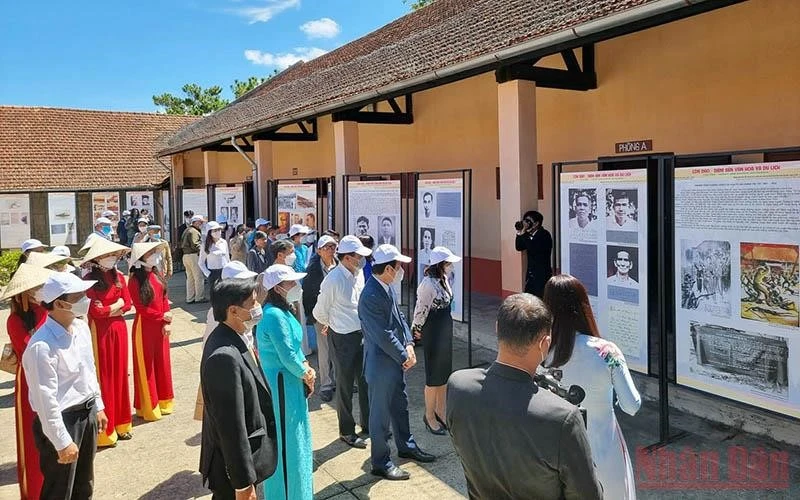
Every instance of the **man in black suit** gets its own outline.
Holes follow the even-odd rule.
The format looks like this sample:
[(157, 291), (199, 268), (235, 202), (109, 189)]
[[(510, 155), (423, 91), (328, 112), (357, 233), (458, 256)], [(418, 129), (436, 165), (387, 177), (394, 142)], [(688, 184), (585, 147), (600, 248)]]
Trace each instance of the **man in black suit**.
[(257, 500), (255, 487), (275, 472), (277, 461), (277, 443), (271, 391), (256, 360), (251, 342), (246, 335), (261, 318), (261, 306), (256, 299), (254, 279), (247, 278), (222, 280), (215, 284), (211, 300), (214, 317), (219, 323), (209, 336), (204, 347), (201, 364), (201, 383), (204, 405), (200, 470), (204, 481), (212, 491), (214, 499)]
[(455, 449), (461, 460), (471, 499), (517, 498), (522, 499), (547, 498), (598, 500), (603, 499), (603, 490), (597, 478), (583, 419), (578, 408), (547, 390), (538, 387), (532, 380), (537, 368), (547, 356), (550, 347), (552, 316), (541, 300), (529, 294), (516, 294), (505, 299), (500, 308), (497, 319), (498, 354), (495, 362), (487, 368), (476, 368), (456, 371), (450, 376), (447, 386), (447, 423)]
[(527, 271), (524, 291), (542, 298), (545, 284), (552, 277), (551, 256), (553, 242), (551, 234), (542, 227), (543, 217), (539, 211), (529, 211), (524, 214), (522, 221), (516, 223), (517, 236), (515, 242), (516, 251), (525, 251), (527, 255)]

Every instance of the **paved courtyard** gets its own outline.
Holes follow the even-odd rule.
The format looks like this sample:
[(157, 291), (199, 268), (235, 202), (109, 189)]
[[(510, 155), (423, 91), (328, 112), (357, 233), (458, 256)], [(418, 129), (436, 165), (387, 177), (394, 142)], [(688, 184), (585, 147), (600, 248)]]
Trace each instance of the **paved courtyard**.
[[(664, 459), (655, 467), (663, 474), (661, 482), (655, 481), (647, 468), (654, 463), (635, 451), (657, 441), (658, 418), (657, 404), (648, 401), (634, 418), (620, 414), (620, 421), (630, 449), (636, 459), (640, 498), (698, 499), (703, 498), (800, 498), (798, 485), (800, 454), (797, 450), (705, 422), (676, 412), (672, 418), (673, 426), (689, 432), (688, 436), (662, 450)], [(134, 417), (134, 439), (98, 453), (96, 464), (96, 499), (177, 499), (210, 498), (209, 492), (202, 485), (198, 471), (201, 424), (192, 419), (197, 388), (202, 334), (208, 305), (183, 305), (183, 275), (179, 274), (172, 281), (171, 291), (174, 315), (172, 342), (173, 375), (176, 394), (176, 412), (158, 422), (148, 423)], [(314, 450), (314, 486), (317, 499), (390, 498), (436, 499), (463, 498), (467, 491), (460, 464), (448, 437), (433, 436), (422, 425), (424, 372), (420, 365), (409, 373), (411, 426), (421, 447), (437, 456), (436, 463), (420, 465), (402, 460), (400, 464), (411, 473), (411, 480), (403, 482), (380, 481), (369, 473), (369, 451), (349, 448), (338, 440), (336, 412), (332, 406), (312, 397), (309, 404)], [(787, 451), (790, 463), (788, 471), (791, 488), (721, 490), (726, 483), (730, 446), (742, 446), (746, 450)], [(0, 372), (0, 499), (17, 499), (13, 404), (14, 383), (11, 375)], [(681, 465), (680, 452), (714, 452), (718, 458), (720, 482), (717, 486), (685, 483), (691, 490), (674, 492), (676, 464)], [(473, 314), (473, 337), (486, 346), (491, 346), (496, 300), (476, 296)], [(492, 349), (476, 346), (473, 350), (473, 363), (487, 362), (495, 357)], [(467, 362), (467, 344), (459, 340), (455, 349), (455, 367), (465, 367)], [(0, 324), (4, 324), (9, 310), (0, 309)], [(758, 479), (754, 471), (749, 484)]]

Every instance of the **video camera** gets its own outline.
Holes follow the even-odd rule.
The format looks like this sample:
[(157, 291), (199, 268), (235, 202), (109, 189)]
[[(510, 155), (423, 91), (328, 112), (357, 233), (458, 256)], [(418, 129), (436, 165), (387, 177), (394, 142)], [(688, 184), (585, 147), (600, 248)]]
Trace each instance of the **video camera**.
[(579, 405), (584, 400), (586, 395), (584, 390), (579, 385), (572, 385), (568, 388), (564, 388), (561, 384), (563, 374), (562, 370), (553, 368), (544, 368), (540, 366), (533, 378), (534, 382), (539, 386), (549, 391), (574, 405), (578, 406), (586, 427), (587, 421), (587, 416), (586, 409)]
[(525, 218), (522, 220), (516, 221), (515, 224), (515, 230), (519, 231), (523, 231), (523, 228), (525, 231), (529, 231), (532, 229), (533, 225), (533, 220), (529, 218)]

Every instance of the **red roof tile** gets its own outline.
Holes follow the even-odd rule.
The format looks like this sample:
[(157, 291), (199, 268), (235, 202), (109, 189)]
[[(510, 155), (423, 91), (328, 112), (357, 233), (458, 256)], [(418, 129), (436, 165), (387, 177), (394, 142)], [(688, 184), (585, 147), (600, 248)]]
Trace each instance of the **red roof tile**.
[(165, 145), (164, 140), (181, 127), (198, 119), (193, 117), (145, 113), (116, 112), (36, 107), (0, 106), (0, 191), (56, 191), (148, 187), (160, 184), (169, 174), (155, 158), (155, 153)]
[(170, 139), (161, 154), (173, 153), (228, 139), (233, 134), (244, 134), (282, 124), (294, 119), (312, 117), (314, 109), (341, 99), (379, 90), (390, 85), (409, 83), (415, 78), (536, 39), (640, 6), (652, 3), (657, 0), (437, 0), (432, 5), (409, 14), (363, 37), (309, 62), (295, 65), (222, 110), (182, 129)]

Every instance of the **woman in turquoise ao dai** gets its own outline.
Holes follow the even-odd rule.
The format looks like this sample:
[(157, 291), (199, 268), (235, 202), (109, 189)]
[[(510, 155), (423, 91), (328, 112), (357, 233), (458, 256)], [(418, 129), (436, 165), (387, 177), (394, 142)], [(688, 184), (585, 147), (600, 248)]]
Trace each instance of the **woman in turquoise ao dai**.
[(264, 286), (268, 290), (262, 319), (257, 327), (256, 336), (260, 364), (271, 389), (278, 437), (278, 459), (275, 473), (264, 482), (265, 495), (266, 499), (309, 500), (313, 499), (313, 480), (312, 447), (306, 390), (310, 394), (313, 390), (316, 374), (306, 360), (302, 350), (302, 327), (295, 317), (292, 304), (300, 300), (302, 290), (298, 281), (305, 277), (305, 273), (298, 273), (286, 265), (276, 264), (266, 270), (262, 277)]

